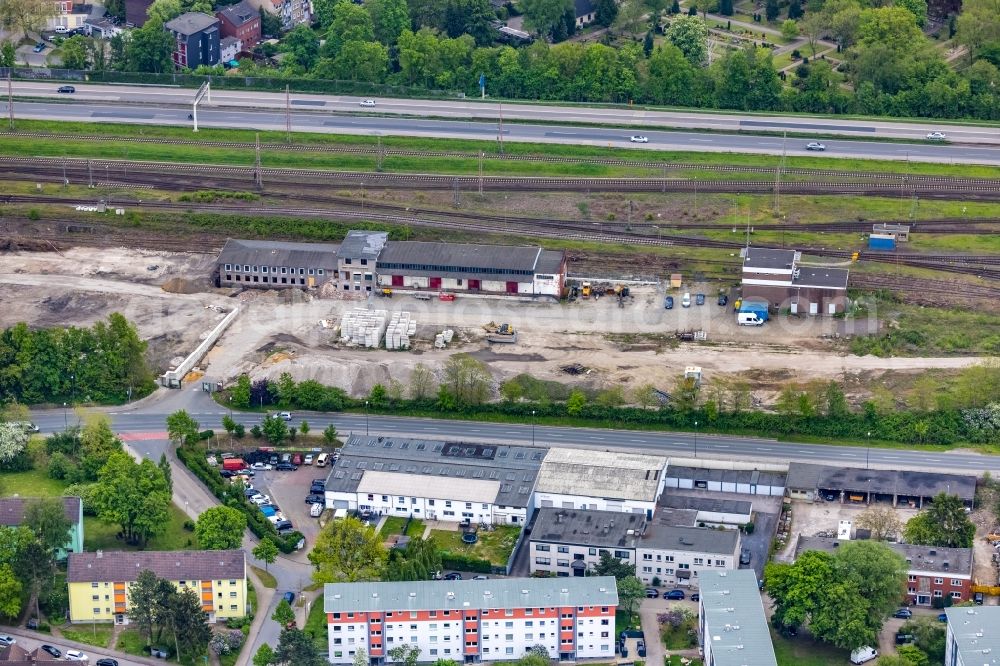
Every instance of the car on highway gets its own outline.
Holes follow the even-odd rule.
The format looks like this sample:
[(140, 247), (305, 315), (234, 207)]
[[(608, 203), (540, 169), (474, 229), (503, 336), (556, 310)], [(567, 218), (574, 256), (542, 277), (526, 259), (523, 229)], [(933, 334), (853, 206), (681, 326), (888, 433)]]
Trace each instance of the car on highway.
[(0, 647), (8, 647), (16, 643), (16, 639), (8, 635), (4, 635), (0, 634)]
[(705, 301), (705, 294), (701, 293), (697, 293), (699, 294), (696, 294), (696, 299), (695, 301), (698, 306), (704, 305)]
[(929, 140), (944, 140), (947, 138), (945, 133), (938, 131), (932, 131), (927, 134), (926, 137)]
[(312, 465), (314, 461), (314, 457), (313, 454), (308, 454), (304, 457), (303, 462), (303, 464), (308, 465)]
[(291, 421), (292, 419), (292, 414), (289, 412), (285, 411), (277, 413), (277, 417), (278, 417), (285, 421)]
[(641, 135), (634, 135), (630, 137), (630, 142), (637, 143), (648, 143), (648, 137)]
[(42, 42), (38, 42), (33, 49), (34, 54), (35, 53), (40, 53), (46, 49), (47, 45)]
[(674, 298), (671, 296), (667, 296), (665, 299), (664, 304), (664, 308), (670, 310), (668, 309), (673, 309), (674, 305)]
[(473, 576), (471, 580), (480, 580), (480, 581), (484, 580), (488, 580), (488, 576), (482, 575), (480, 573), (480, 575)]
[(96, 661), (94, 666), (119, 666), (117, 660), (110, 658), (102, 658)]
[(360, 101), (360, 107), (372, 108), (376, 106), (375, 101), (371, 99), (365, 99)]
[(268, 471), (273, 469), (273, 465), (269, 463), (257, 462), (252, 464), (250, 469), (257, 471)]
[(646, 588), (645, 592), (646, 598), (658, 598), (659, 594), (658, 590), (654, 588)]
[(674, 589), (664, 593), (663, 596), (664, 599), (673, 600), (681, 600), (685, 599), (685, 591), (678, 589)]
[(910, 619), (913, 615), (912, 611), (908, 608), (900, 608), (892, 614), (894, 618), (903, 619)]
[(806, 145), (806, 150), (811, 151), (825, 151), (826, 147), (823, 143), (817, 142), (811, 142)]
[(85, 662), (89, 661), (89, 657), (84, 653), (78, 650), (71, 649), (66, 651), (65, 658), (68, 661), (81, 662)]
[(62, 657), (62, 652), (57, 648), (53, 646), (46, 644), (40, 645), (40, 649), (55, 658), (58, 659)]

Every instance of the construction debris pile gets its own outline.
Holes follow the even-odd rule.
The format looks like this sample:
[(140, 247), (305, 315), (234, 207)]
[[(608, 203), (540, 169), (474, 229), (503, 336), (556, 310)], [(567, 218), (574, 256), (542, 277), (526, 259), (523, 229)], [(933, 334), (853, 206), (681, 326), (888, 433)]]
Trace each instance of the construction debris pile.
[(385, 345), (386, 349), (393, 350), (408, 349), (410, 346), (410, 337), (416, 334), (416, 320), (412, 319), (409, 312), (396, 312), (392, 314), (391, 319), (385, 332)]
[(387, 329), (386, 310), (376, 310), (354, 309), (346, 312), (343, 316), (341, 322), (340, 339), (342, 343), (351, 344), (372, 348), (378, 348)]
[(446, 345), (452, 341), (454, 333), (453, 329), (447, 329), (441, 333), (436, 335), (434, 345), (437, 348), (445, 348)]

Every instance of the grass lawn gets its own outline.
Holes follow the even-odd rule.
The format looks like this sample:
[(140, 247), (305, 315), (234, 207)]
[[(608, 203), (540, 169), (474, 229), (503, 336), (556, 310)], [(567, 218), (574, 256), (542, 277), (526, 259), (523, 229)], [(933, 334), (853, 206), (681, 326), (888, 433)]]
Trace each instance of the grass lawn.
[(250, 613), (252, 617), (256, 614), (258, 602), (257, 601), (257, 594), (254, 586), (252, 580), (248, 579), (247, 582), (248, 598), (248, 602), (250, 606)]
[(255, 566), (251, 566), (251, 568), (260, 580), (263, 586), (272, 589), (276, 589), (277, 583), (276, 578), (266, 570), (259, 568)]
[(616, 610), (615, 620), (616, 622), (615, 635), (619, 636), (621, 632), (630, 629), (641, 629), (638, 614), (629, 614), (628, 612), (621, 610)]
[(103, 648), (107, 648), (112, 638), (113, 628), (112, 624), (101, 623), (91, 625), (81, 624), (74, 625), (70, 628), (60, 628), (61, 635), (69, 640), (87, 644)]
[(402, 535), (406, 522), (406, 518), (395, 516), (388, 516), (385, 520), (379, 532), (379, 537), (386, 538), (392, 535)]
[(406, 536), (413, 538), (421, 538), (425, 531), (426, 527), (423, 522), (417, 519), (413, 519), (410, 523), (406, 530)]
[(692, 617), (685, 621), (682, 625), (676, 628), (666, 625), (662, 627), (661, 638), (664, 645), (668, 650), (682, 650), (692, 648), (697, 646), (696, 618)]
[(827, 666), (831, 664), (849, 663), (849, 653), (812, 640), (804, 637), (798, 637), (786, 639), (772, 632), (771, 633), (778, 666)]
[[(682, 657), (675, 655), (670, 655), (665, 658), (665, 666), (682, 666)], [(692, 659), (688, 662), (688, 666), (703, 666), (703, 662), (699, 659)]]
[(305, 633), (309, 635), (324, 654), (328, 650), (327, 619), (324, 610), (324, 605), (320, 597), (310, 608), (304, 629)]
[(119, 634), (116, 649), (122, 652), (138, 656), (149, 656), (142, 650), (145, 646), (145, 641), (136, 629), (124, 629)]
[[(184, 522), (189, 519), (177, 505), (171, 504), (168, 513), (168, 519), (165, 532), (152, 538), (145, 546), (145, 550), (193, 550), (198, 548), (197, 539), (194, 533), (186, 531), (183, 527)], [(91, 516), (84, 516), (84, 546), (86, 550), (93, 551), (98, 549), (115, 550), (138, 550), (137, 547), (126, 544), (116, 538), (119, 529), (118, 525), (104, 523)]]
[(41, 468), (20, 472), (5, 472), (0, 480), (0, 493), (4, 496), (11, 496), (16, 495), (32, 497), (45, 496), (60, 496), (67, 484), (62, 481), (53, 479), (48, 476), (46, 470)]
[(483, 530), (478, 531), (479, 540), (474, 544), (470, 545), (462, 542), (462, 532), (449, 530), (432, 530), (431, 535), (442, 550), (481, 558), (496, 566), (505, 566), (511, 553), (520, 530), (518, 526), (497, 526), (493, 531)]

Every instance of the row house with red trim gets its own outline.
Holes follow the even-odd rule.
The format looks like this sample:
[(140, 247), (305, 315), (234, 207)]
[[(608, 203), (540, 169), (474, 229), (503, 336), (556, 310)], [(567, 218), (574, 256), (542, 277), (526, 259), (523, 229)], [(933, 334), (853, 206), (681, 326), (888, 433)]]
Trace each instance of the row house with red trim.
[(464, 663), (516, 660), (537, 644), (545, 647), (551, 657), (564, 661), (613, 658), (615, 653), (615, 613), (619, 601), (614, 577), (589, 577), (577, 579), (523, 578), (486, 580), (422, 581), (327, 584), (324, 591), (324, 609), (328, 621), (329, 661), (334, 664), (351, 664), (362, 648), (373, 666), (392, 663), (391, 649), (403, 645), (418, 647), (421, 661), (448, 659)]

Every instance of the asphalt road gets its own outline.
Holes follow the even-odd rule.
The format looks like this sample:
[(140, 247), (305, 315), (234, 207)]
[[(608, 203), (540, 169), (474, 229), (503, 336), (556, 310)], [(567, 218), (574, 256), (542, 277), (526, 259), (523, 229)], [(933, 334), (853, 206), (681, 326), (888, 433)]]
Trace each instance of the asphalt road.
[[(858, 467), (866, 465), (877, 468), (900, 469), (951, 470), (978, 475), (987, 470), (1000, 475), (1000, 459), (967, 452), (928, 452), (899, 449), (866, 448), (776, 441), (772, 439), (681, 433), (543, 426), (524, 424), (492, 423), (356, 414), (295, 413), (292, 423), (297, 425), (304, 417), (313, 431), (320, 431), (332, 422), (343, 437), (352, 432), (453, 440), (505, 442), (541, 446), (565, 446), (628, 450), (662, 454), (702, 457), (719, 460), (751, 460), (786, 464), (789, 460)], [(147, 407), (110, 413), (116, 431), (123, 433), (163, 433), (166, 415), (177, 409), (186, 408), (203, 428), (221, 429), (221, 418), (227, 413), (199, 390), (174, 391), (165, 399), (149, 401)], [(64, 416), (63, 409), (33, 413), (33, 419), (43, 432), (59, 431), (75, 418), (71, 411)], [(260, 415), (233, 413), (233, 418), (249, 427), (260, 420)]]
[[(557, 117), (566, 122), (635, 123), (621, 128), (557, 124), (560, 120), (544, 118), (554, 124), (504, 123), (502, 129), (503, 141), (625, 147), (641, 150), (664, 150), (769, 154), (816, 155), (844, 158), (1000, 165), (1000, 138), (1000, 131), (967, 130), (962, 132), (949, 128), (949, 137), (970, 143), (935, 143), (922, 140), (925, 128), (860, 131), (839, 121), (829, 124), (818, 121), (797, 125), (795, 131), (815, 133), (827, 147), (824, 153), (806, 152), (807, 139), (724, 133), (741, 129), (779, 131), (779, 121), (762, 119), (743, 120), (732, 128), (728, 121), (712, 132), (686, 130), (668, 131), (643, 129), (655, 121), (646, 113), (641, 124), (636, 117), (620, 118), (618, 112), (605, 112), (597, 119), (590, 109), (586, 120), (574, 118), (584, 110), (574, 109)], [(426, 110), (418, 102), (408, 103), (409, 113), (462, 117), (466, 120), (450, 120), (443, 117), (401, 117), (403, 109), (390, 116), (382, 105), (375, 110), (381, 115), (358, 115), (356, 103), (342, 110), (337, 103), (297, 104), (292, 99), (291, 122), (293, 130), (366, 136), (410, 136), (485, 140), (496, 141), (501, 129), (494, 109), (457, 114)], [(178, 105), (176, 89), (159, 100), (147, 100), (153, 93), (147, 92), (125, 103), (102, 99), (109, 95), (84, 93), (80, 85), (78, 94), (58, 96), (58, 101), (14, 101), (15, 117), (34, 119), (160, 125), (191, 126), (190, 107)], [(217, 93), (211, 106), (202, 106), (198, 112), (199, 127), (237, 128), (283, 131), (287, 125), (283, 108), (254, 108), (253, 101), (221, 104)], [(843, 133), (846, 127), (854, 137), (905, 139), (914, 143), (831, 139), (832, 134)], [(628, 137), (637, 132), (648, 138), (648, 144), (631, 143)]]

